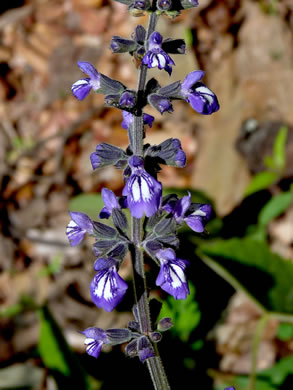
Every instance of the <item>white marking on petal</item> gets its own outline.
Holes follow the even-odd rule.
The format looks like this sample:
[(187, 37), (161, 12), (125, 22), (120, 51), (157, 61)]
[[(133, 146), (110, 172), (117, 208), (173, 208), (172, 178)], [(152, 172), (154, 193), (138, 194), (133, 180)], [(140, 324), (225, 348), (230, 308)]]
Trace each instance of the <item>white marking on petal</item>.
[(195, 216), (201, 216), (205, 217), (206, 215), (207, 214), (203, 211), (199, 209), (197, 210), (190, 215)]
[(76, 87), (77, 87), (88, 84), (89, 82), (86, 80), (82, 79), (77, 81), (72, 85), (72, 89)]
[(78, 225), (72, 220), (70, 220), (70, 221), (66, 228), (66, 233), (69, 234), (73, 232)]
[(172, 264), (172, 266), (170, 268), (170, 276), (172, 280), (172, 282), (171, 283), (173, 288), (177, 288), (181, 286), (185, 280), (185, 275), (182, 269), (178, 266), (174, 264)]
[(214, 95), (212, 91), (208, 88), (204, 86), (199, 86), (201, 87), (196, 88), (196, 92), (203, 94), (206, 99), (208, 100), (209, 104), (212, 104), (214, 100)]
[[(112, 299), (113, 297), (112, 287), (111, 282), (112, 281), (116, 288), (116, 280), (109, 277), (105, 284), (104, 293), (104, 297), (107, 301)], [(114, 287), (114, 291), (115, 291), (115, 289)]]
[(132, 196), (134, 201), (137, 202), (141, 199), (141, 195), (139, 183), (139, 177), (136, 177), (131, 186), (131, 190)]
[(89, 344), (86, 348), (86, 352), (88, 353), (92, 352), (92, 349), (93, 351), (96, 347), (96, 343), (94, 340), (94, 343)]
[(141, 191), (142, 197), (145, 202), (148, 202), (152, 197), (152, 195), (150, 191), (150, 184), (148, 179), (143, 176), (141, 178)]
[(164, 68), (166, 64), (166, 60), (164, 56), (165, 55), (159, 54), (156, 56), (158, 57), (158, 61), (163, 68)]
[(84, 342), (85, 345), (91, 344), (91, 343), (95, 342), (95, 339), (91, 338), (86, 338)]
[(111, 269), (101, 277), (98, 281), (95, 290), (94, 288), (94, 293), (97, 297), (102, 298), (108, 301), (112, 299), (113, 299), (113, 292), (115, 292), (117, 288), (117, 283), (116, 279), (111, 277)]
[(157, 67), (159, 62), (158, 63), (158, 59), (156, 55), (154, 55), (151, 61), (151, 66), (153, 67)]
[(98, 282), (94, 290), (94, 294), (99, 298), (103, 296), (104, 288), (105, 285), (107, 281), (108, 275), (106, 272), (98, 281)]

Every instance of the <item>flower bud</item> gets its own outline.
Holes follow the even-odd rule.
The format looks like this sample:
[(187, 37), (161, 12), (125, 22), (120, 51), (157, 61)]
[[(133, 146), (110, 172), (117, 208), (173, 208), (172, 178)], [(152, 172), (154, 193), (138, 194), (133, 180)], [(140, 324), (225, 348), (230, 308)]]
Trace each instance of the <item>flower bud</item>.
[(148, 95), (148, 100), (149, 104), (157, 110), (162, 114), (165, 112), (174, 112), (173, 107), (169, 98), (163, 96), (155, 93)]
[(156, 6), (157, 4), (157, 9), (161, 11), (167, 11), (171, 9), (172, 7), (172, 1), (170, 0), (157, 0)]
[(125, 153), (121, 148), (105, 143), (97, 144), (96, 151), (91, 154), (90, 158), (92, 165), (93, 169), (100, 168), (109, 165), (114, 165), (117, 166), (118, 164), (121, 169), (126, 165), (128, 158)]
[(175, 325), (172, 323), (172, 319), (167, 317), (165, 317), (161, 319), (158, 324), (157, 329), (162, 332), (169, 330), (169, 329)]
[(161, 342), (162, 336), (160, 332), (152, 332), (150, 335), (151, 340), (155, 343), (159, 342), (160, 340)]
[(152, 345), (148, 338), (145, 336), (143, 336), (138, 339), (138, 344), (137, 349), (138, 351), (139, 359), (143, 362), (148, 359), (152, 357), (155, 357), (155, 353)]
[(123, 38), (119, 36), (113, 36), (110, 45), (110, 47), (113, 53), (119, 53), (132, 52), (136, 50), (137, 44), (135, 41), (128, 39)]

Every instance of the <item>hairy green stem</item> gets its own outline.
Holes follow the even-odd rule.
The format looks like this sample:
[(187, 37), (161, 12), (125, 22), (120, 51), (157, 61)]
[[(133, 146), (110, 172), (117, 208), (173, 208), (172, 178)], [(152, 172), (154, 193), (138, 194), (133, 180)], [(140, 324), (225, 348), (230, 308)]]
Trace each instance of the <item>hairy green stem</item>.
[[(133, 244), (131, 249), (131, 253), (133, 268), (134, 289), (137, 312), (141, 333), (148, 335), (152, 330), (152, 326), (149, 305), (144, 267), (144, 253), (141, 247), (141, 242), (143, 234), (143, 219), (138, 219), (131, 217), (131, 239)], [(134, 116), (134, 122), (129, 131), (129, 137), (132, 149), (134, 155), (143, 156), (143, 140), (144, 136), (143, 119), (143, 111), (142, 106), (144, 91), (146, 83), (147, 69), (147, 65), (141, 65), (139, 75), (137, 87), (137, 115)], [(157, 346), (154, 345), (155, 354), (156, 356), (147, 360), (147, 364), (155, 390), (170, 390), (170, 388), (158, 350)], [(155, 29), (157, 20), (157, 16), (154, 11), (150, 17), (146, 37), (145, 45), (149, 36)]]

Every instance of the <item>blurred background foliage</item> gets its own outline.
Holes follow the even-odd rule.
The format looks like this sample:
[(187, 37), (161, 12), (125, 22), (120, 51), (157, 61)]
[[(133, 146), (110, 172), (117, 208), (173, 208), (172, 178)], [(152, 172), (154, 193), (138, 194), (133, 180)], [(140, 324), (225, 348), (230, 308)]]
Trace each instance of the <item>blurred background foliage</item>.
[[(157, 319), (167, 316), (173, 319), (174, 327), (164, 334), (159, 349), (173, 388), (196, 388), (219, 390), (232, 385), (238, 390), (289, 390), (293, 383), (293, 132), (293, 9), (292, 0), (202, 0), (199, 7), (185, 13), (173, 21), (161, 17), (159, 28), (165, 37), (185, 37), (188, 49), (186, 56), (175, 56), (174, 80), (181, 80), (193, 69), (205, 69), (207, 83), (218, 95), (222, 110), (210, 117), (200, 117), (187, 106), (178, 102), (172, 115), (159, 116), (148, 108), (147, 112), (156, 117), (155, 127), (147, 132), (146, 142), (159, 143), (167, 137), (179, 137), (189, 160), (184, 170), (165, 167), (159, 175), (167, 193), (177, 192), (180, 197), (191, 193), (193, 202), (212, 203), (214, 213), (203, 235), (196, 235), (186, 227), (180, 230), (180, 257), (189, 260), (190, 296), (184, 301), (177, 301), (156, 288), (155, 281), (158, 270), (155, 264), (145, 259), (151, 298), (163, 304)], [(95, 220), (103, 205), (100, 194), (101, 187), (109, 187), (119, 195), (123, 186), (120, 172), (113, 168), (92, 172), (89, 157), (98, 142), (108, 142), (123, 147), (127, 147), (127, 135), (121, 127), (121, 113), (114, 109), (103, 108), (103, 98), (92, 93), (85, 102), (77, 102), (70, 94), (70, 85), (81, 76), (75, 61), (84, 60), (94, 63), (100, 71), (132, 87), (137, 83), (131, 57), (111, 55), (108, 47), (112, 35), (130, 36), (136, 23), (146, 24), (146, 17), (130, 18), (122, 4), (102, 0), (19, 0), (1, 3), (0, 28), (0, 175), (1, 190), (0, 227), (0, 389), (114, 389), (119, 383), (119, 388), (138, 389), (151, 389), (147, 369), (135, 359), (124, 358), (124, 347), (106, 348), (97, 361), (86, 355), (81, 331), (90, 326), (105, 328), (126, 326), (132, 318), (131, 310), (133, 303), (130, 258), (126, 258), (120, 270), (121, 275), (130, 284), (126, 297), (114, 312), (106, 313), (92, 305), (89, 294), (89, 283), (94, 274), (90, 238), (79, 248), (70, 248), (64, 232), (69, 219), (68, 210), (85, 212)], [(152, 72), (164, 84), (169, 82), (167, 76)]]

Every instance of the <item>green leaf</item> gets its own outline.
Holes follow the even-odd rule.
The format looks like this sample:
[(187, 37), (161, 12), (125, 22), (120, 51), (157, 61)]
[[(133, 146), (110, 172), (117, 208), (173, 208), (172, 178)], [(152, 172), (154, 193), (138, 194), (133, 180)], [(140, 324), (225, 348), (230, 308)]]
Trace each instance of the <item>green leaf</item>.
[(159, 316), (159, 320), (165, 317), (169, 317), (172, 319), (174, 326), (170, 330), (175, 333), (183, 342), (187, 342), (189, 338), (192, 331), (196, 328), (200, 321), (201, 315), (200, 310), (199, 312), (198, 304), (195, 299), (195, 288), (189, 281), (190, 295), (184, 300), (175, 300), (173, 297), (169, 296), (167, 300), (163, 302), (163, 305)]
[(4, 309), (1, 309), (0, 314), (0, 318), (10, 318), (15, 316), (19, 314), (23, 311), (23, 306), (21, 303), (18, 303), (11, 305)]
[(47, 266), (45, 266), (39, 271), (38, 276), (41, 277), (47, 276), (54, 275), (58, 274), (60, 272), (63, 260), (63, 254), (56, 254), (52, 259)]
[(184, 32), (184, 40), (186, 44), (187, 47), (191, 48), (193, 45), (193, 37), (192, 30), (190, 28), (186, 28)]
[[(267, 381), (262, 379), (257, 378), (255, 384), (255, 390), (278, 390), (278, 389)], [(247, 390), (249, 382), (249, 377), (244, 376), (240, 376), (236, 378), (235, 384), (235, 388), (238, 390)]]
[(100, 211), (104, 206), (104, 204), (102, 198), (100, 194), (81, 194), (72, 198), (69, 203), (69, 210), (71, 211), (75, 211), (82, 212), (86, 214), (92, 219), (97, 219), (97, 217)]
[(280, 323), (280, 324), (277, 331), (277, 338), (282, 341), (288, 341), (293, 339), (293, 324), (287, 323)]
[(277, 168), (275, 166), (275, 161), (273, 157), (271, 156), (265, 156), (264, 158), (264, 162), (265, 166), (269, 169), (273, 169)]
[(77, 359), (70, 349), (59, 327), (47, 307), (40, 308), (40, 334), (38, 348), (44, 364), (49, 370), (54, 377), (60, 389), (67, 388), (72, 388), (89, 389), (88, 381), (84, 372)]
[(283, 383), (287, 377), (288, 375), (292, 375), (293, 373), (293, 356), (288, 356), (283, 358), (272, 367), (259, 373), (259, 376), (264, 377), (270, 380), (270, 382), (274, 385), (279, 385)]
[(270, 171), (266, 171), (256, 174), (252, 179), (252, 180), (246, 189), (245, 194), (245, 196), (248, 196), (254, 193), (264, 189), (268, 188), (278, 179), (279, 175), (279, 173)]
[(275, 218), (282, 214), (292, 203), (293, 201), (293, 192), (288, 192), (282, 193), (280, 194), (275, 196), (269, 201), (267, 203), (262, 209), (260, 213), (258, 218), (258, 222), (260, 226), (265, 226), (271, 221)]
[(18, 315), (22, 313), (27, 310), (28, 311), (32, 311), (37, 309), (38, 307), (32, 297), (28, 295), (22, 295), (18, 303), (14, 304), (3, 309), (0, 309), (0, 318), (10, 318)]
[(267, 244), (263, 242), (253, 240), (248, 237), (244, 239), (235, 239), (217, 241), (211, 244), (202, 244), (199, 249), (199, 254), (206, 263), (229, 282), (236, 288), (241, 288), (257, 302), (263, 308), (271, 312), (293, 315), (293, 263), (271, 252)]
[(273, 158), (275, 163), (275, 167), (278, 169), (282, 169), (285, 167), (286, 159), (286, 143), (287, 139), (288, 127), (286, 126), (282, 126), (279, 130), (277, 136), (276, 136), (273, 148)]

